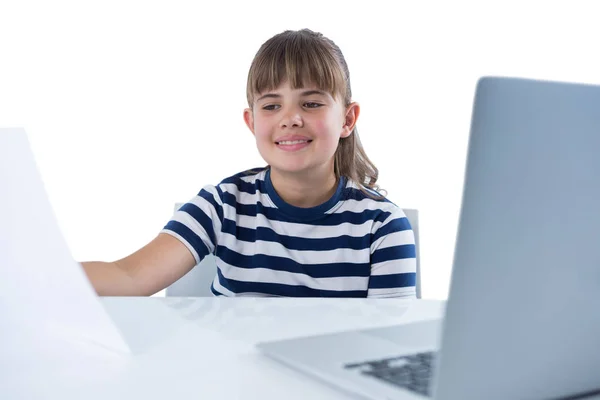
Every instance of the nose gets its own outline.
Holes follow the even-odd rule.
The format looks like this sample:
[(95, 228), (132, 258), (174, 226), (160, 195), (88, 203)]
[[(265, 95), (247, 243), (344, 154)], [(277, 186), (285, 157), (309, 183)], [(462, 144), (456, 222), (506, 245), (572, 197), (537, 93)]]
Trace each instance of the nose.
[(298, 111), (294, 110), (291, 110), (284, 114), (280, 122), (280, 129), (287, 128), (299, 128), (303, 127), (303, 121), (302, 117)]

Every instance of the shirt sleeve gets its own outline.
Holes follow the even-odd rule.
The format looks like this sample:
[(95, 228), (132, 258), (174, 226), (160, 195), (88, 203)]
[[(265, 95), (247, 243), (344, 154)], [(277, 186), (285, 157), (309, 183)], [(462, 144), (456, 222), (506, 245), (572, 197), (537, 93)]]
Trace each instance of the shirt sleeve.
[(401, 208), (395, 207), (387, 218), (380, 223), (375, 223), (371, 244), (371, 274), (369, 279), (368, 292), (367, 296), (373, 298), (401, 297), (406, 298), (416, 298), (416, 251), (414, 234), (410, 223)]
[(221, 230), (223, 218), (223, 204), (220, 190), (214, 186), (206, 186), (193, 198), (177, 210), (171, 219), (162, 230), (161, 233), (166, 233), (180, 240), (191, 252), (198, 264), (207, 254), (214, 253), (215, 249), (218, 244), (218, 237)]

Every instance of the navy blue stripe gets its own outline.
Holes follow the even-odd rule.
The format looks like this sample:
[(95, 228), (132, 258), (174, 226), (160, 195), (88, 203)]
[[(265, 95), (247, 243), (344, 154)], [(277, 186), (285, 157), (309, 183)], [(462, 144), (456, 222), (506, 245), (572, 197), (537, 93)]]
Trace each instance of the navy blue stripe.
[(214, 280), (212, 284), (211, 282), (211, 286), (210, 289), (213, 294), (213, 295), (218, 296), (223, 296), (225, 295), (221, 293), (215, 289), (214, 284)]
[(383, 202), (392, 203), (387, 198), (383, 197), (380, 198), (367, 196), (362, 190), (355, 188), (350, 187), (346, 187), (343, 192), (343, 198), (347, 200), (362, 200), (367, 199), (378, 202)]
[(257, 293), (255, 292), (278, 296), (295, 297), (342, 297), (346, 298), (355, 297), (367, 297), (367, 290), (349, 291), (336, 291), (312, 289), (307, 287), (273, 283), (251, 282), (244, 282), (225, 278), (219, 269), (217, 271), (221, 285), (232, 292), (237, 293), (242, 293), (246, 292)]
[(237, 178), (229, 178), (227, 179), (222, 181), (220, 185), (225, 184), (235, 184), (237, 188), (238, 191), (247, 193), (251, 194), (255, 194), (256, 190), (256, 185), (252, 182), (248, 182), (244, 180)]
[(237, 197), (233, 194), (228, 192), (224, 192), (222, 198), (223, 203), (235, 208), (238, 215), (256, 216), (256, 210), (259, 205), (262, 206), (262, 204), (258, 201), (256, 205), (254, 204), (246, 205), (237, 202)]
[(259, 190), (262, 186), (264, 189), (264, 181), (257, 179), (251, 182), (247, 182), (246, 180), (240, 179), (244, 176), (251, 176), (249, 175), (243, 175), (239, 174), (232, 177), (225, 179), (219, 184), (235, 184), (238, 190), (238, 191), (250, 194), (255, 194), (257, 189), (263, 193), (267, 190)]
[(223, 210), (222, 205), (219, 204), (216, 200), (213, 194), (203, 189), (200, 191), (199, 196), (203, 198), (212, 205), (215, 210), (219, 219), (219, 221), (223, 221)]
[[(359, 225), (369, 221), (375, 222), (380, 221), (382, 222), (391, 215), (391, 212), (376, 209), (374, 210), (366, 210), (359, 212), (345, 211), (340, 213), (324, 214), (321, 219), (309, 221), (311, 225), (322, 226), (335, 226), (344, 223)], [(234, 195), (225, 192), (222, 199), (224, 203), (236, 208), (236, 214), (245, 216), (256, 217), (258, 213), (263, 215), (269, 220), (285, 222), (305, 222), (300, 218), (295, 218), (286, 214), (282, 213), (279, 209), (265, 206), (259, 201), (255, 204), (248, 205), (238, 203)]]
[(397, 273), (399, 274), (379, 275), (375, 275), (370, 277), (369, 282), (369, 289), (379, 289), (398, 288), (411, 287), (416, 285), (416, 273)]
[[(185, 203), (179, 210), (184, 211), (194, 218), (204, 229), (207, 233), (212, 243), (215, 244), (216, 242), (216, 237), (211, 217), (206, 214), (203, 210), (196, 205), (192, 203)], [(221, 214), (222, 216), (222, 209)]]
[(366, 277), (370, 275), (370, 263), (341, 263), (319, 264), (303, 264), (296, 262), (289, 258), (258, 254), (250, 256), (240, 254), (223, 246), (217, 246), (216, 252), (216, 256), (226, 263), (236, 267), (248, 269), (257, 268), (267, 268), (273, 270), (305, 274), (314, 278), (341, 277)]
[(374, 264), (387, 261), (401, 259), (416, 258), (416, 249), (414, 244), (408, 244), (406, 245), (393, 246), (387, 248), (379, 249), (372, 253), (371, 258), (371, 263)]
[(403, 231), (411, 229), (410, 223), (407, 218), (406, 217), (395, 219), (378, 229), (376, 233), (373, 236), (371, 240), (373, 242), (377, 241), (380, 238), (389, 234), (396, 232)]
[(362, 250), (370, 247), (371, 241), (371, 233), (367, 234), (362, 237), (355, 237), (344, 235), (336, 237), (320, 238), (306, 238), (283, 235), (278, 234), (270, 228), (264, 227), (259, 227), (255, 229), (236, 226), (235, 222), (227, 219), (224, 219), (222, 227), (222, 232), (231, 234), (239, 240), (252, 243), (258, 240), (279, 243), (283, 245), (286, 249), (295, 250), (307, 250), (322, 251), (344, 249)]
[(259, 180), (258, 178), (255, 182), (257, 191), (258, 191), (263, 194), (267, 194), (268, 193), (267, 184), (264, 180)]
[(188, 242), (194, 249), (198, 254), (199, 258), (202, 259), (209, 254), (209, 249), (204, 243), (193, 231), (183, 224), (177, 221), (171, 220), (167, 224), (164, 229), (170, 230), (176, 233)]
[[(375, 216), (373, 219), (373, 223), (380, 222), (382, 223), (393, 213), (389, 211), (376, 210), (372, 210)], [(376, 211), (380, 211), (379, 212), (377, 215)]]

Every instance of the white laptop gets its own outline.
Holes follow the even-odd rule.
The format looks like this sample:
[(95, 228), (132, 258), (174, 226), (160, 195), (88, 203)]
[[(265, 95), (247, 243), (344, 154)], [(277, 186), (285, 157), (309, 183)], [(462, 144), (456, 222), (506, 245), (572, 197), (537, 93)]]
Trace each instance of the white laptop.
[(461, 213), (455, 250), (451, 286), (444, 320), (263, 343), (257, 346), (266, 355), (360, 397), (371, 399), (411, 399), (434, 398), (439, 400), (500, 399), (578, 399), (600, 393), (600, 86), (505, 78), (482, 78), (477, 85), (473, 111)]

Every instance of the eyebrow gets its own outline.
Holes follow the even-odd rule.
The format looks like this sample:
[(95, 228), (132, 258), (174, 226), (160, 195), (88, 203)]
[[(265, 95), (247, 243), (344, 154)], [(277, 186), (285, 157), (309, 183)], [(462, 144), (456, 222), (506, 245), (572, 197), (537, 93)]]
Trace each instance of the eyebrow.
[(328, 95), (323, 91), (319, 90), (308, 90), (301, 93), (301, 96), (320, 95), (324, 96)]
[[(326, 96), (326, 92), (319, 90), (306, 90), (301, 93), (301, 96), (319, 95)], [(271, 98), (278, 99), (282, 97), (280, 94), (274, 93), (267, 93), (256, 100), (257, 102), (267, 98)]]

